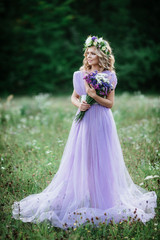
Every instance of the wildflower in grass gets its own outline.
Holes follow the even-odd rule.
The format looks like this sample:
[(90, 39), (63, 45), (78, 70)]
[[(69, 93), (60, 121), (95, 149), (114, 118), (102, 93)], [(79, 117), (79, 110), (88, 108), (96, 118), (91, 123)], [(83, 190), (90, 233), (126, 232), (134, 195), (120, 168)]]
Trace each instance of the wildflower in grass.
[(52, 153), (53, 152), (49, 150), (45, 152), (47, 153), (46, 154)]
[(35, 118), (36, 121), (39, 121), (40, 119), (39, 115), (38, 117), (37, 115)]
[(35, 147), (36, 150), (40, 150), (40, 147), (36, 146)]
[(142, 183), (138, 184), (141, 186), (144, 185), (143, 181)]
[(21, 117), (20, 122), (25, 123), (27, 122), (27, 119), (26, 118), (22, 118)]
[(51, 162), (47, 164), (48, 166), (52, 164)]
[(37, 140), (34, 139), (32, 142), (32, 145), (36, 145), (37, 144)]
[(155, 178), (159, 178), (159, 175), (153, 175), (155, 176), (150, 175), (152, 176), (147, 176), (144, 180), (152, 179)]

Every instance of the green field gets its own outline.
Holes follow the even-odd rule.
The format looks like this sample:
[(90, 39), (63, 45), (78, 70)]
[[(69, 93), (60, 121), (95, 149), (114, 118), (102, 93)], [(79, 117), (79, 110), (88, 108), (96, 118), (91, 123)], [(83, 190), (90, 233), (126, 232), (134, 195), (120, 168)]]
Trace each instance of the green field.
[(148, 176), (152, 176), (159, 175), (160, 156), (159, 149), (160, 140), (158, 135), (160, 122), (160, 108), (160, 99), (156, 96), (145, 96), (138, 92), (132, 95), (127, 93), (116, 96), (114, 106), (112, 110), (116, 124), (125, 162), (131, 176), (135, 183), (150, 191), (156, 191), (158, 198), (158, 205), (155, 218), (144, 224), (140, 222), (134, 222), (131, 224), (128, 222), (117, 224), (112, 223), (95, 228), (87, 224), (85, 227), (80, 227), (73, 231), (72, 229), (66, 231), (53, 227), (46, 223), (35, 224), (31, 223), (24, 223), (18, 220), (13, 219), (11, 213), (11, 206), (14, 201), (18, 201), (30, 194), (41, 192), (49, 183), (58, 169), (64, 148), (70, 129), (71, 125), (77, 109), (72, 104), (70, 100), (70, 96), (56, 97), (46, 94), (41, 94), (31, 97), (19, 97), (10, 96), (6, 99), (1, 99), (0, 104), (0, 151), (1, 173), (1, 229), (0, 239), (30, 239), (35, 240), (48, 239), (52, 240), (57, 239), (135, 239), (143, 240), (152, 239), (158, 239), (159, 219), (159, 199), (160, 193), (158, 186), (160, 179), (156, 177), (144, 180)]

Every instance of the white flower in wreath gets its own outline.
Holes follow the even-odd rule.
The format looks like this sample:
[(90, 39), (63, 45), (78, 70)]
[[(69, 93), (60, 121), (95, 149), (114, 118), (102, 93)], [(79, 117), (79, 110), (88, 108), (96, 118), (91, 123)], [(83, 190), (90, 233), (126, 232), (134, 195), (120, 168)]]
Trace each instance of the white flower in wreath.
[(86, 43), (87, 47), (88, 46), (92, 43), (92, 38), (90, 37), (88, 37), (85, 43)]
[(105, 45), (104, 47), (103, 45), (102, 50), (105, 51), (106, 49)]
[(105, 52), (108, 53), (108, 49), (106, 48)]
[(97, 46), (97, 41), (94, 41), (93, 44), (95, 46)]
[(103, 42), (103, 38), (102, 37), (98, 39), (99, 44), (100, 43)]

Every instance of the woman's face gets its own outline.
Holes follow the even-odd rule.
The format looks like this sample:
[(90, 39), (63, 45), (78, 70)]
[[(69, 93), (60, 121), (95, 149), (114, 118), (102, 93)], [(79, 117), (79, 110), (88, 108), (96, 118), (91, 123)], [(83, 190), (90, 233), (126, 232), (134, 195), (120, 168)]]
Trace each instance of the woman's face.
[(99, 59), (97, 55), (96, 54), (96, 49), (93, 45), (92, 47), (89, 47), (87, 51), (87, 60), (89, 65), (98, 65), (99, 63)]

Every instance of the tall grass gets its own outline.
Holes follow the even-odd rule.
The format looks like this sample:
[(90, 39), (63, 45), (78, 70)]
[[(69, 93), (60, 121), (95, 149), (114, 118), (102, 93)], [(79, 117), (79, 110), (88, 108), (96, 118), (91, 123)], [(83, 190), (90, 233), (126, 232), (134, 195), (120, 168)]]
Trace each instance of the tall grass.
[[(107, 225), (102, 225), (96, 228), (88, 224), (84, 227), (80, 227), (75, 230), (69, 229), (65, 231), (54, 227), (47, 223), (34, 224), (21, 222), (12, 218), (11, 206), (15, 200), (20, 200), (30, 194), (41, 192), (49, 183), (58, 169), (65, 144), (67, 140), (71, 125), (77, 109), (71, 104), (70, 97), (54, 97), (47, 94), (40, 94), (31, 98), (25, 97), (15, 98), (11, 95), (6, 99), (1, 99), (0, 106), (0, 136), (1, 190), (1, 239), (82, 239), (158, 239), (159, 215), (159, 204), (156, 210), (156, 217), (145, 224), (138, 222), (123, 222), (120, 224), (111, 223)], [(159, 135), (159, 126), (160, 122), (159, 115), (159, 110), (160, 102), (157, 96), (145, 96), (139, 93), (132, 95), (125, 93), (116, 97), (114, 106), (112, 110), (116, 124), (125, 162), (131, 176), (135, 183), (150, 191), (156, 191), (158, 198), (158, 204), (160, 192), (158, 188), (159, 178), (154, 176), (159, 175), (159, 146), (160, 142)], [(145, 180), (146, 176), (151, 176), (150, 178)]]

